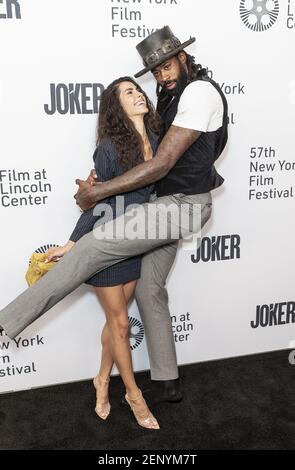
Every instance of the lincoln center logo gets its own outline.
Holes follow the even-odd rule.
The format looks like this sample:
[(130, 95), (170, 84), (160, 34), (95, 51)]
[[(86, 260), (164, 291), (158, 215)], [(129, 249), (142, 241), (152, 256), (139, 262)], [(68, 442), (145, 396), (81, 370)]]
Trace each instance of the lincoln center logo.
[(139, 320), (135, 318), (129, 317), (129, 334), (131, 351), (138, 347), (141, 343), (143, 339), (144, 335), (144, 329), (142, 324)]
[(259, 32), (264, 31), (268, 29), (276, 22), (279, 12), (279, 0), (241, 0), (240, 5), (240, 13), (242, 20), (247, 27), (253, 31)]

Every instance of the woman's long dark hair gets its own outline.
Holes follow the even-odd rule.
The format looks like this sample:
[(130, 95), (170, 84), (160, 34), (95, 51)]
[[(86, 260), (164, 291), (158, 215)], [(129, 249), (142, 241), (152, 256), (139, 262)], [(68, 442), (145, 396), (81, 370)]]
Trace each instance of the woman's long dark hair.
[(144, 123), (148, 134), (151, 133), (157, 135), (160, 130), (161, 121), (152, 104), (145, 93), (141, 88), (131, 77), (125, 76), (114, 80), (103, 92), (101, 96), (98, 121), (97, 134), (97, 145), (102, 138), (109, 138), (113, 143), (118, 153), (120, 163), (124, 171), (125, 171), (144, 161), (143, 150), (143, 142), (141, 137), (134, 125), (125, 112), (119, 100), (119, 85), (123, 82), (131, 82), (145, 97), (148, 109), (148, 113), (144, 117)]

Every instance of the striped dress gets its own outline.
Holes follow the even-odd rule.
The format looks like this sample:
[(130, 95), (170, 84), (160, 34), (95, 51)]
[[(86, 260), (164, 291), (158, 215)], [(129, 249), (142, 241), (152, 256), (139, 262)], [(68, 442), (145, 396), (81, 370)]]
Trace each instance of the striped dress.
[[(140, 277), (142, 254), (134, 257), (129, 258), (107, 268), (96, 274), (86, 281), (86, 284), (98, 287), (109, 287), (127, 283)], [(115, 147), (110, 139), (102, 139), (99, 144), (94, 153), (93, 158), (97, 175), (99, 181), (105, 181), (111, 179), (124, 173), (119, 162), (118, 154)], [(104, 214), (100, 216), (93, 216), (94, 207), (82, 213), (70, 238), (71, 241), (76, 242), (83, 236), (91, 231), (96, 223)], [(124, 206), (123, 211), (124, 213), (128, 205), (133, 204), (141, 204), (149, 201), (151, 193), (154, 191), (154, 184), (132, 191), (124, 193)], [(116, 196), (112, 196), (99, 202), (96, 207), (103, 203), (110, 205), (113, 211), (114, 217), (116, 217)], [(149, 136), (150, 143), (154, 154), (156, 150), (156, 141), (154, 137)]]

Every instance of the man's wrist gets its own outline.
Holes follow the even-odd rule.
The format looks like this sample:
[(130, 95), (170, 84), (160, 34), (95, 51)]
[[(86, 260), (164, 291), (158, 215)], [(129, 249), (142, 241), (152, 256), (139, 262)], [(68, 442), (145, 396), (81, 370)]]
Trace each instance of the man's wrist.
[(90, 195), (89, 197), (91, 201), (91, 203), (95, 203), (101, 200), (106, 198), (108, 196), (107, 191), (107, 186), (108, 186), (106, 182), (102, 183), (94, 183), (90, 190)]

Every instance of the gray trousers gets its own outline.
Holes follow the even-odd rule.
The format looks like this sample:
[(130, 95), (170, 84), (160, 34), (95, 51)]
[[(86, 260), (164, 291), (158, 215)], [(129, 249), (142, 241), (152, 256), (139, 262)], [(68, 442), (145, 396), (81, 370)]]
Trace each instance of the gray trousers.
[[(94, 274), (124, 259), (140, 254), (148, 253), (143, 257), (141, 278), (136, 289), (136, 298), (145, 330), (151, 369), (151, 378), (157, 380), (166, 380), (178, 378), (177, 362), (166, 288), (166, 279), (176, 256), (178, 240), (199, 232), (211, 215), (212, 200), (210, 193), (187, 195), (180, 193), (158, 198), (154, 196), (151, 201), (140, 206), (145, 222), (144, 237), (134, 239), (128, 224), (128, 212), (115, 220), (119, 235), (102, 239), (102, 231), (107, 232), (113, 221), (106, 222), (103, 226), (98, 226), (91, 232), (82, 237), (68, 253), (59, 261), (54, 268), (0, 311), (0, 326), (10, 338), (14, 338), (28, 326)], [(182, 206), (183, 217), (171, 217), (168, 208), (177, 211)], [(167, 223), (167, 234), (163, 237), (158, 233)]]

